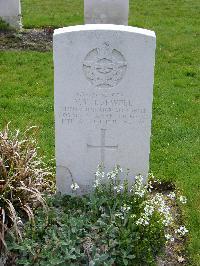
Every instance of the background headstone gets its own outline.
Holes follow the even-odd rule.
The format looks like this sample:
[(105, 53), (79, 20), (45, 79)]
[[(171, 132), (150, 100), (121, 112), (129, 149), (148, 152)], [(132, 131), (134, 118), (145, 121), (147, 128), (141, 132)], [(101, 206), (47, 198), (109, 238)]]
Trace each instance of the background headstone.
[(84, 10), (85, 24), (111, 24), (124, 25), (128, 25), (129, 2), (129, 0), (84, 0)]
[(94, 174), (99, 163), (104, 162), (105, 171), (111, 170), (117, 163), (124, 169), (129, 169), (133, 176), (139, 174), (147, 175), (149, 168), (149, 161), (153, 91), (155, 49), (156, 43), (155, 33), (147, 30), (125, 26), (109, 25), (87, 25), (69, 27), (55, 30), (54, 37), (55, 96), (56, 151), (57, 177), (57, 190), (63, 193), (71, 193), (70, 187), (73, 181), (78, 183), (82, 193), (91, 190)]
[(5, 21), (10, 24), (10, 26), (14, 27), (18, 29), (22, 28), (21, 27), (21, 5), (20, 0), (0, 0), (0, 17)]

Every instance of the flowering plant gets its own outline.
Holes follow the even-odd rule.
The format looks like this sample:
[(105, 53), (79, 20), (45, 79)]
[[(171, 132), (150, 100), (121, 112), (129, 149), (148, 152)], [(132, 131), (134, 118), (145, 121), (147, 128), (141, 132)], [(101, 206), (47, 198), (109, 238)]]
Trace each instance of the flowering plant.
[[(74, 180), (71, 186), (74, 196), (57, 197), (54, 199), (50, 198), (49, 225), (44, 224), (45, 214), (41, 211), (38, 215), (35, 223), (36, 225), (34, 232), (28, 228), (25, 230), (23, 243), (12, 246), (14, 251), (18, 251), (21, 257), (20, 264), (25, 265), (120, 265), (155, 265), (157, 256), (160, 254), (167, 243), (173, 244), (176, 239), (184, 237), (189, 231), (183, 226), (177, 226), (171, 209), (170, 202), (178, 197), (174, 191), (167, 195), (155, 191), (155, 187), (158, 182), (153, 175), (149, 175), (147, 183), (143, 176), (139, 175), (131, 179), (127, 177), (120, 166), (116, 166), (112, 171), (105, 173), (103, 167), (99, 166), (96, 173), (93, 188), (93, 193), (78, 198), (77, 193), (80, 187)], [(185, 203), (186, 199), (179, 197), (179, 201)], [(28, 250), (23, 247), (28, 245)]]
[[(106, 174), (104, 172), (102, 166), (99, 166), (95, 175), (96, 177), (94, 187), (96, 196), (99, 198), (107, 192), (108, 195), (112, 196), (115, 201), (115, 207), (118, 208), (117, 212), (114, 216), (120, 217), (123, 221), (129, 211), (129, 216), (136, 225), (145, 227), (146, 226), (150, 226), (151, 222), (155, 222), (154, 218), (157, 217), (158, 218), (157, 222), (162, 228), (164, 232), (168, 230), (168, 228), (175, 228), (174, 220), (172, 212), (168, 199), (175, 200), (176, 198), (176, 194), (174, 191), (168, 194), (167, 196), (161, 193), (152, 192), (155, 183), (159, 183), (151, 173), (149, 175), (145, 184), (145, 178), (141, 175), (134, 177), (132, 184), (128, 183), (127, 179), (124, 179), (122, 175), (123, 171), (121, 167), (117, 166), (110, 172)], [(189, 232), (184, 225), (179, 228), (173, 229), (174, 233), (179, 234), (179, 237), (184, 235)], [(184, 196), (179, 196), (179, 202), (183, 204), (187, 204), (187, 198)], [(168, 242), (169, 238), (169, 234), (165, 234), (165, 238)]]

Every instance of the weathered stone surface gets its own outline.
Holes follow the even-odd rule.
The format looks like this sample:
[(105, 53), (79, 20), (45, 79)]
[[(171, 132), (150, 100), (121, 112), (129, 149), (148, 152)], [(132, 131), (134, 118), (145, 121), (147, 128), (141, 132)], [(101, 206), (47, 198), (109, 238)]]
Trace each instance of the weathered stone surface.
[(14, 27), (18, 29), (20, 29), (22, 25), (21, 24), (21, 5), (20, 0), (0, 0), (0, 17), (5, 21), (10, 24), (10, 26)]
[(154, 32), (142, 29), (125, 26), (109, 25), (87, 25), (83, 26), (76, 26), (55, 30), (54, 37), (55, 96), (56, 149), (57, 179), (58, 190), (63, 193), (70, 193), (70, 186), (73, 181), (79, 183), (81, 193), (91, 190), (94, 174), (99, 163), (103, 163), (106, 171), (112, 169), (117, 163), (124, 169), (130, 169), (132, 175), (142, 174), (147, 175), (149, 168), (149, 160), (153, 93), (154, 65), (156, 40)]
[(85, 24), (111, 24), (124, 25), (128, 25), (129, 4), (129, 0), (84, 0), (84, 8), (85, 20)]

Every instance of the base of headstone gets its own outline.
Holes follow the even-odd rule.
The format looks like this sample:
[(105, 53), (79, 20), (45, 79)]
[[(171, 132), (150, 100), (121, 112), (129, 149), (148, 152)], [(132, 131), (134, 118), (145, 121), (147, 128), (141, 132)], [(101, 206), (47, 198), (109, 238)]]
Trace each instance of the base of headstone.
[(19, 30), (22, 29), (22, 25), (21, 10), (21, 4), (20, 0), (0, 0), (0, 18), (7, 23), (12, 27)]
[(22, 23), (21, 16), (19, 17), (11, 17), (7, 16), (9, 17), (1, 17), (2, 20), (9, 24), (9, 26), (18, 30), (21, 30), (22, 28)]

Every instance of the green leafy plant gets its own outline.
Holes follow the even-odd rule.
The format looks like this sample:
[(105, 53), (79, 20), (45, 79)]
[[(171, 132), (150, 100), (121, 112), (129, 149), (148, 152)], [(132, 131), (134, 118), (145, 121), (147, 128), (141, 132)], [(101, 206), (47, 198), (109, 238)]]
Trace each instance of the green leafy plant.
[[(118, 165), (112, 171), (106, 174), (100, 165), (96, 173), (94, 185), (94, 190), (90, 195), (86, 195), (81, 197), (77, 196), (79, 185), (73, 181), (72, 187), (73, 196), (48, 196), (47, 200), (49, 208), (48, 217), (48, 223), (45, 223), (46, 216), (42, 210), (38, 210), (35, 219), (35, 226), (29, 223), (25, 228), (22, 242), (9, 243), (10, 250), (17, 253), (19, 257), (17, 261), (18, 265), (33, 265), (37, 266), (54, 265), (108, 265), (112, 266), (117, 265), (156, 265), (156, 256), (162, 252), (166, 242), (172, 242), (174, 237), (178, 237), (177, 233), (182, 232), (187, 233), (186, 228), (174, 228), (174, 218), (168, 205), (171, 195), (164, 195), (153, 190), (157, 182), (151, 174), (147, 185), (141, 175), (134, 177), (130, 183)], [(172, 231), (176, 236), (172, 236)]]
[(7, 23), (0, 18), (0, 31), (10, 30), (11, 29), (8, 24), (9, 23)]
[(28, 220), (34, 223), (34, 209), (41, 205), (46, 209), (46, 204), (41, 193), (45, 191), (50, 192), (52, 188), (52, 184), (50, 180), (52, 179), (52, 174), (42, 161), (38, 156), (36, 142), (29, 132), (35, 128), (30, 128), (24, 133), (20, 135), (19, 129), (13, 134), (9, 129), (8, 124), (5, 129), (0, 134), (0, 240), (1, 248), (6, 247), (5, 233), (13, 233), (18, 241), (22, 239), (22, 230), (24, 221)]

